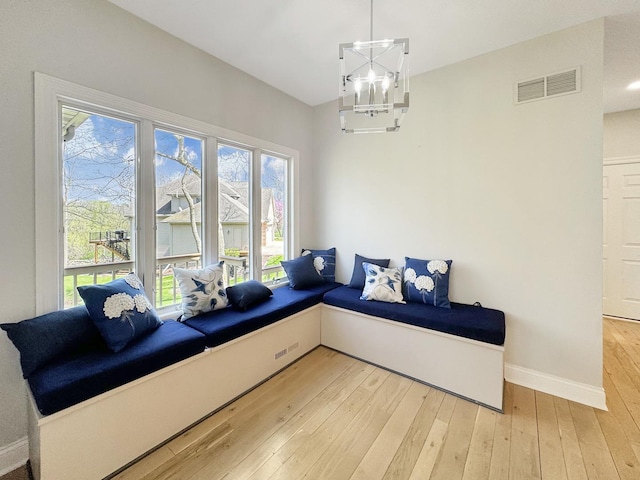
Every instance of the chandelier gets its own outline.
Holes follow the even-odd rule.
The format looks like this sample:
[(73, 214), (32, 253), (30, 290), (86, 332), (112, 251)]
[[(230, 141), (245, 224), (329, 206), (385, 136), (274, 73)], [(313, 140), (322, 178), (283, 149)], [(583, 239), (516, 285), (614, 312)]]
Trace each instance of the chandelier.
[(373, 0), (371, 0), (370, 40), (365, 42), (344, 43), (339, 45), (340, 73), (339, 108), (341, 126), (343, 133), (377, 133), (398, 131), (403, 118), (409, 107), (409, 89), (408, 66), (409, 40), (405, 38), (397, 39), (373, 40)]

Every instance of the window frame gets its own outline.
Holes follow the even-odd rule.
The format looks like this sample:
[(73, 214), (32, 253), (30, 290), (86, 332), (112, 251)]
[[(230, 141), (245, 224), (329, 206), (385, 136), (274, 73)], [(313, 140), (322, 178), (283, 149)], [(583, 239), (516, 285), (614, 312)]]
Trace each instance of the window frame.
[[(64, 257), (62, 201), (62, 147), (59, 109), (61, 104), (72, 106), (100, 114), (110, 115), (137, 123), (136, 194), (136, 271), (144, 282), (146, 294), (155, 304), (155, 270), (156, 262), (154, 134), (155, 128), (167, 129), (204, 139), (203, 186), (202, 202), (206, 202), (204, 225), (218, 225), (218, 208), (217, 157), (219, 143), (233, 145), (253, 151), (252, 166), (253, 172), (260, 172), (260, 159), (264, 152), (287, 160), (287, 203), (285, 224), (288, 228), (285, 252), (292, 259), (299, 239), (298, 191), (297, 187), (299, 154), (297, 150), (214, 125), (43, 74), (34, 71), (35, 147), (35, 261), (36, 265), (35, 306), (37, 316), (63, 307)], [(203, 265), (211, 263), (218, 257), (217, 230), (203, 229)], [(254, 189), (260, 187), (260, 175), (252, 175), (251, 211), (255, 213), (256, 204), (260, 197)], [(259, 249), (260, 234), (256, 235), (256, 223), (252, 216), (250, 223), (252, 251)], [(258, 255), (253, 255), (251, 276), (261, 280), (262, 271)], [(165, 310), (175, 313), (174, 308), (168, 306)], [(145, 282), (150, 275), (153, 279)]]

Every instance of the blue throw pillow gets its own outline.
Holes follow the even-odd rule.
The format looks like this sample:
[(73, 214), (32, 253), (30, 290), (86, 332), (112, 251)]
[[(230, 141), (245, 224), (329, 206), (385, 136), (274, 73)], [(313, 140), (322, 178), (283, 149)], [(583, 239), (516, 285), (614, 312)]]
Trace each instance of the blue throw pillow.
[(312, 255), (306, 255), (287, 261), (282, 261), (281, 264), (287, 275), (289, 282), (289, 286), (293, 289), (305, 289), (325, 282), (322, 276), (317, 271), (314, 266)]
[(91, 319), (99, 330), (108, 347), (114, 352), (120, 351), (131, 341), (141, 337), (159, 327), (162, 323), (145, 294), (142, 283), (136, 275), (132, 273), (124, 277), (105, 284), (97, 285), (81, 286), (77, 289), (85, 304)]
[(364, 288), (365, 280), (365, 273), (363, 267), (364, 262), (384, 267), (388, 267), (391, 259), (371, 259), (355, 254), (355, 258), (354, 267), (352, 275), (351, 280), (348, 286), (350, 288), (360, 289), (360, 290)]
[(250, 280), (227, 288), (226, 291), (229, 302), (232, 306), (242, 311), (245, 311), (251, 307), (268, 300), (273, 294), (272, 290), (257, 280)]
[(394, 268), (382, 267), (371, 263), (363, 262), (363, 269), (366, 275), (365, 284), (360, 300), (372, 300), (390, 303), (406, 303), (403, 298), (402, 289), (402, 271), (398, 268)]
[(335, 282), (335, 272), (336, 250), (335, 247), (326, 250), (310, 249), (303, 249), (300, 255), (312, 255), (314, 261), (314, 265), (319, 274), (328, 282)]
[(20, 361), (23, 372), (23, 377), (27, 378), (40, 368), (59, 357), (78, 351), (91, 345), (100, 344), (100, 334), (91, 320), (86, 308), (82, 305), (64, 310), (56, 311), (27, 320), (15, 323), (7, 323), (0, 325), (2, 329), (6, 331), (8, 336), (20, 353)]
[(422, 303), (445, 308), (451, 308), (448, 296), (449, 288), (449, 275), (451, 270), (452, 260), (424, 260), (405, 257), (404, 283), (406, 287), (407, 296), (407, 300), (411, 302)]

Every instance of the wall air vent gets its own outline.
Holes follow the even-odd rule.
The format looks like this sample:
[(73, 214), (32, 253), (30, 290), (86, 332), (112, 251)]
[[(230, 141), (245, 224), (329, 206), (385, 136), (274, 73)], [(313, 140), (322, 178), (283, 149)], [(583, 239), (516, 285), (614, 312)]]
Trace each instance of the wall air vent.
[(579, 92), (581, 88), (580, 67), (576, 67), (568, 70), (516, 83), (514, 90), (514, 100), (516, 104), (525, 103), (536, 100)]

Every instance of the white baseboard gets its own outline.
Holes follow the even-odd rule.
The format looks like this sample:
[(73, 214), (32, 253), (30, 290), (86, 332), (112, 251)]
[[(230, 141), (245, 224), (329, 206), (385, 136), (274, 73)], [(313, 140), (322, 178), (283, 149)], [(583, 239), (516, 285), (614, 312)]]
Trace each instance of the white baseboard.
[(20, 467), (26, 463), (29, 457), (28, 437), (25, 437), (10, 444), (0, 448), (0, 476), (10, 472)]
[(505, 366), (505, 378), (508, 382), (536, 390), (603, 410), (608, 410), (606, 404), (606, 398), (604, 388), (576, 382), (563, 378), (507, 363)]

